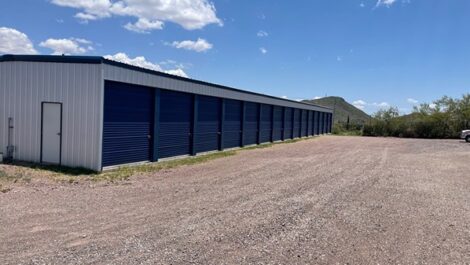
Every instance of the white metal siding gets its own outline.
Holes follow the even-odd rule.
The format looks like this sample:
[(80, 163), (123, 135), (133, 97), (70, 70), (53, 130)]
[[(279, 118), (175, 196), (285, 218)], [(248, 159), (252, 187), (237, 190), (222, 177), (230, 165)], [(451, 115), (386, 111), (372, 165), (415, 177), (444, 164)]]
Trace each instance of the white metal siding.
[(299, 103), (260, 95), (256, 95), (251, 93), (231, 90), (208, 85), (200, 84), (182, 80), (156, 75), (107, 64), (103, 64), (104, 70), (104, 79), (107, 80), (115, 81), (165, 89), (177, 91), (232, 99), (269, 104), (281, 106), (306, 109), (327, 112), (332, 112), (332, 110), (316, 106)]
[(8, 117), (12, 117), (14, 125), (13, 134), (13, 145), (15, 146), (14, 159), (18, 160), (36, 162), (40, 162), (41, 106), (41, 102), (47, 101), (63, 103), (62, 144), (62, 165), (74, 167), (83, 167), (96, 170), (101, 170), (101, 161), (102, 91), (103, 85), (101, 64), (48, 63), (44, 62), (0, 62), (0, 149), (5, 155), (7, 145)]

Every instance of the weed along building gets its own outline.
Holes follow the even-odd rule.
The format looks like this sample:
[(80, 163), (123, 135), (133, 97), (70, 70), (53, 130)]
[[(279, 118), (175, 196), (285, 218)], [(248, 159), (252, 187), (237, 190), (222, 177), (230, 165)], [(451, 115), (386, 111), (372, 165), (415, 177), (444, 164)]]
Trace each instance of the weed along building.
[(332, 110), (326, 108), (171, 75), (108, 60), (101, 57), (73, 56), (3, 55), (0, 59), (0, 150), (5, 158), (10, 157), (15, 160), (86, 168), (99, 171), (107, 167), (139, 162), (154, 161), (175, 156), (192, 155), (217, 150), (330, 133), (332, 125)]

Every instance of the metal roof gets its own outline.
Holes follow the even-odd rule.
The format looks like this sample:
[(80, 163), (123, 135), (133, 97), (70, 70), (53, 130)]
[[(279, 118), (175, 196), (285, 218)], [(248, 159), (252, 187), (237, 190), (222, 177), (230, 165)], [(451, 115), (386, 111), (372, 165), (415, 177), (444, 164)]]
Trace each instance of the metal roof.
[(315, 104), (300, 102), (294, 100), (286, 99), (265, 94), (244, 90), (217, 84), (169, 74), (132, 65), (107, 59), (101, 56), (81, 56), (59, 55), (15, 55), (7, 54), (0, 56), (0, 62), (16, 61), (35, 62), (67, 63), (94, 64), (106, 64), (137, 71), (155, 75), (184, 81), (197, 84), (212, 86), (218, 88), (230, 90), (238, 92), (271, 98), (288, 102), (291, 102), (308, 106), (314, 106), (331, 112), (333, 109)]

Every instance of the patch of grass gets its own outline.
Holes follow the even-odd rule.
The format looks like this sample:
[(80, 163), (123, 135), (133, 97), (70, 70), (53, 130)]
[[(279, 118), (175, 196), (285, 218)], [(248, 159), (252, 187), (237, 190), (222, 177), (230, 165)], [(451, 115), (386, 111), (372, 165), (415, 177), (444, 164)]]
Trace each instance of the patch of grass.
[(31, 181), (31, 177), (29, 175), (25, 174), (24, 170), (15, 171), (14, 173), (8, 173), (3, 170), (0, 170), (0, 191), (1, 193), (5, 193), (9, 191), (11, 191), (11, 186), (13, 183), (22, 182), (29, 182)]
[(174, 168), (182, 166), (186, 166), (191, 165), (202, 163), (212, 160), (235, 155), (237, 151), (225, 151), (198, 156), (172, 160), (158, 162), (135, 166), (123, 167), (98, 174), (94, 175), (91, 179), (94, 181), (107, 181), (111, 182), (127, 180), (134, 175), (145, 173), (157, 172), (161, 170)]
[(35, 170), (39, 170), (48, 171), (60, 174), (61, 175), (70, 176), (91, 175), (96, 174), (98, 173), (92, 170), (79, 167), (68, 167), (64, 166), (48, 165), (42, 165), (30, 163), (22, 162), (18, 162), (13, 165), (17, 165)]
[(362, 131), (358, 130), (355, 130), (351, 131), (347, 131), (335, 132), (334, 135), (343, 136), (362, 136)]

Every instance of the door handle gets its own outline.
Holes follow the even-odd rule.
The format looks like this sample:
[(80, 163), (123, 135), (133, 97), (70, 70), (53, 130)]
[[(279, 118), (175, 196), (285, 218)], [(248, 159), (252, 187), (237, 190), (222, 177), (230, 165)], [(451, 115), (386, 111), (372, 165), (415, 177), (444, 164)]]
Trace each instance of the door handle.
[(147, 135), (148, 139), (151, 139), (152, 138), (151, 135)]

